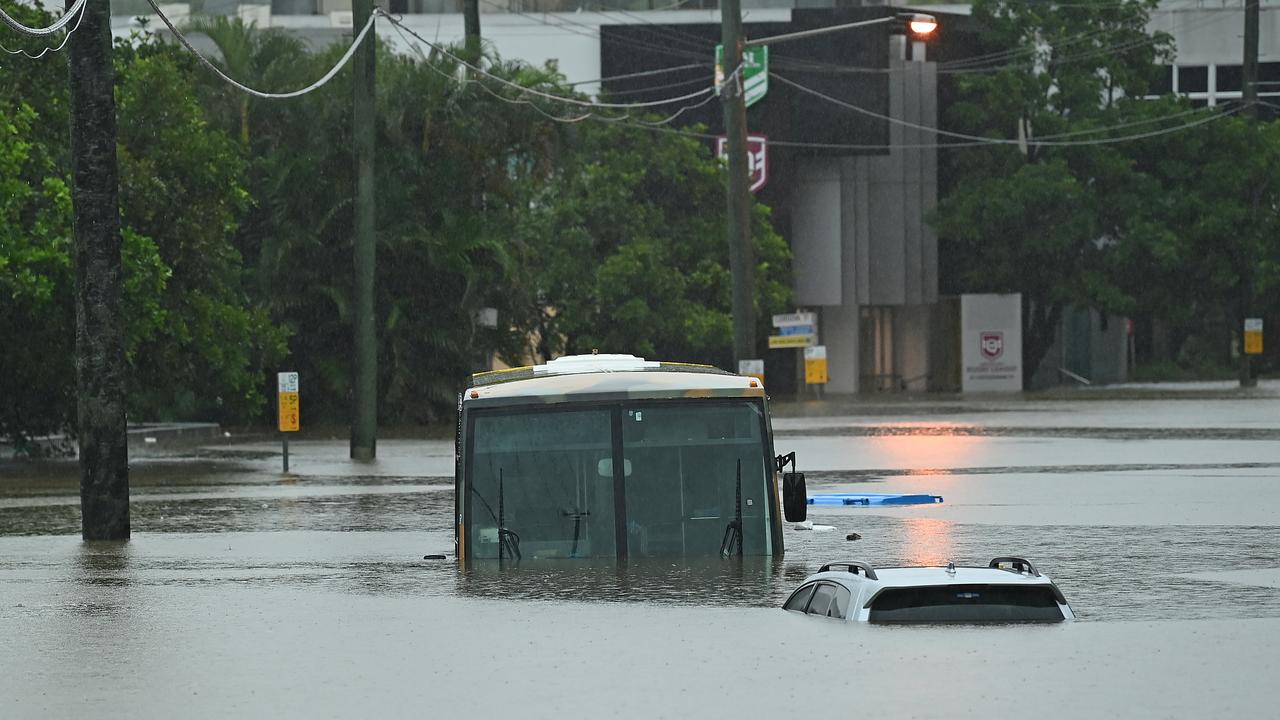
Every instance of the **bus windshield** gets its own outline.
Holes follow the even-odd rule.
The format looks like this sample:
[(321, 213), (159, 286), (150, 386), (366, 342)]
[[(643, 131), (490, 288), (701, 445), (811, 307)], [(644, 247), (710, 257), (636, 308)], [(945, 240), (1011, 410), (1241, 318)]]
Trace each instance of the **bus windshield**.
[(751, 398), (727, 400), (692, 399), (486, 410), (475, 411), (469, 431), (467, 473), (469, 555), (478, 559), (499, 557), (499, 548), (523, 558), (654, 557), (714, 556), (724, 550), (736, 554), (735, 537), (744, 555), (765, 555), (771, 553), (769, 451), (761, 401)]

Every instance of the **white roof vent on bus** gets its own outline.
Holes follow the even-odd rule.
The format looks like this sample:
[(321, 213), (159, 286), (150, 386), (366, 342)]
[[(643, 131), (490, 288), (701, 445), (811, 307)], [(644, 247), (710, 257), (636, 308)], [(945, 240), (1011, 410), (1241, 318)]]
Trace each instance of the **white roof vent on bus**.
[(533, 368), (534, 376), (572, 374), (596, 372), (620, 372), (659, 368), (660, 362), (646, 360), (629, 354), (594, 354), (590, 355), (577, 355), (560, 357)]

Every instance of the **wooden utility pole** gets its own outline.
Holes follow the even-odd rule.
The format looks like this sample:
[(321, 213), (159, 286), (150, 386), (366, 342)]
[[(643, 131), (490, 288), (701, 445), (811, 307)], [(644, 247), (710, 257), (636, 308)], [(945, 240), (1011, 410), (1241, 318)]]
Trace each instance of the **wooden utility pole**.
[[(350, 458), (367, 462), (376, 458), (377, 410), (377, 339), (374, 295), (376, 263), (376, 243), (374, 169), (376, 101), (375, 86), (376, 32), (371, 32), (353, 58), (353, 139), (355, 162), (354, 233), (354, 350), (353, 407)], [(373, 11), (373, 0), (353, 0), (353, 27), (363, 29)]]
[[(1259, 0), (1245, 0), (1242, 77), (1242, 99), (1246, 115), (1250, 122), (1251, 129), (1256, 129), (1260, 5)], [(1253, 374), (1252, 357), (1245, 352), (1244, 319), (1252, 316), (1254, 308), (1253, 273), (1250, 254), (1242, 249), (1238, 267), (1240, 289), (1239, 304), (1240, 316), (1237, 320), (1236, 335), (1239, 340), (1239, 383), (1241, 387), (1255, 387), (1257, 382)], [(1250, 187), (1251, 224), (1250, 231), (1255, 227), (1259, 214), (1261, 198), (1258, 187)], [(1252, 242), (1253, 237), (1244, 237), (1239, 241), (1246, 246)]]
[(468, 62), (477, 63), (480, 58), (481, 50), (481, 35), (479, 5), (479, 0), (463, 0), (465, 45)]
[(755, 321), (753, 298), (753, 250), (750, 225), (750, 194), (748, 182), (746, 108), (741, 71), (743, 52), (743, 35), (739, 0), (721, 0), (722, 19), (723, 71), (725, 78), (730, 80), (721, 91), (723, 102), (728, 163), (727, 196), (729, 257), (732, 280), (732, 308), (734, 335), (734, 370), (740, 360), (756, 358)]
[(119, 221), (116, 114), (114, 96), (109, 0), (88, 0), (79, 27), (69, 41), (70, 131), (71, 145), (76, 324), (75, 360), (77, 391), (77, 425), (81, 479), (82, 537), (86, 540), (121, 540), (130, 536), (127, 436), (125, 408), (126, 365), (122, 311), (122, 241)]

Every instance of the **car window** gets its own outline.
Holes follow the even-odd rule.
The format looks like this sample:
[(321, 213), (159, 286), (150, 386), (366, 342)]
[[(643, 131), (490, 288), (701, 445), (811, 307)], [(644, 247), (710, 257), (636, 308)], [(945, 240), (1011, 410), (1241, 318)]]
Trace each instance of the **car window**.
[(812, 596), (815, 589), (815, 584), (811, 584), (802, 587), (793, 593), (784, 606), (784, 610), (803, 612)]
[(826, 616), (835, 594), (835, 587), (826, 583), (820, 583), (817, 588), (807, 610), (808, 614)]
[(837, 585), (835, 588), (835, 597), (828, 610), (828, 616), (841, 619), (845, 618), (850, 599), (850, 591), (842, 585)]
[(1042, 585), (1017, 586), (1001, 585), (948, 585), (890, 589), (880, 593), (872, 602), (869, 618), (870, 622), (1059, 622), (1065, 619), (1057, 603), (1052, 586)]

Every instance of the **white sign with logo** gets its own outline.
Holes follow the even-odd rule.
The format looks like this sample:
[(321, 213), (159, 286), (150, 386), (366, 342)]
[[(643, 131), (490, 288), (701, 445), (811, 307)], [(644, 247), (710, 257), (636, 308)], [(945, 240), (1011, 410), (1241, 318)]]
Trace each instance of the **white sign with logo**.
[(961, 333), (962, 391), (967, 392), (1016, 392), (1022, 390), (1021, 294), (967, 294), (961, 296)]

